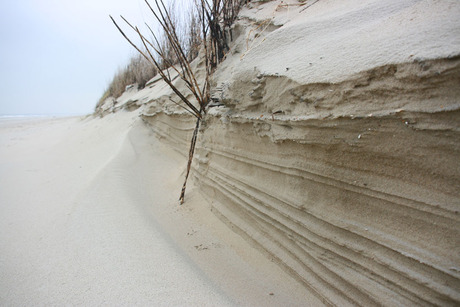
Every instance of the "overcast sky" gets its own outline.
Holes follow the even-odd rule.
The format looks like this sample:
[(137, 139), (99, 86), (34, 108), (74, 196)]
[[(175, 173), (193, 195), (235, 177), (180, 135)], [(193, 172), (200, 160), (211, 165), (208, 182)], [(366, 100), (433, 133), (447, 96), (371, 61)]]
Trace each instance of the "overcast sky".
[(96, 104), (118, 67), (126, 64), (135, 51), (121, 36), (111, 22), (108, 15), (117, 16), (121, 14), (134, 23), (139, 25), (152, 20), (143, 0), (0, 0), (0, 115), (11, 114), (83, 114), (92, 112)]

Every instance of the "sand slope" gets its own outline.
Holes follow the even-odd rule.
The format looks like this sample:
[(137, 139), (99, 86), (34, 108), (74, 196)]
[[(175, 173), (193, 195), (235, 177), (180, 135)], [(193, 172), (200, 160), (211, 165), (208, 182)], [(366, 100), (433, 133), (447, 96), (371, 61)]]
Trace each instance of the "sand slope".
[(0, 304), (5, 305), (128, 305), (189, 306), (268, 305), (289, 302), (293, 305), (316, 301), (291, 279), (231, 232), (207, 210), (206, 203), (191, 188), (189, 207), (179, 207), (177, 200), (182, 179), (181, 172), (186, 160), (161, 144), (142, 123), (137, 114), (120, 113), (101, 119), (65, 119), (0, 121), (0, 228)]
[[(144, 197), (145, 192), (133, 199), (137, 189), (148, 191), (146, 184), (131, 166), (136, 163), (136, 154), (130, 140), (128, 128), (131, 120), (93, 123), (82, 123), (75, 119), (42, 121), (37, 125), (25, 122), (20, 126), (2, 127), (1, 174), (1, 258), (0, 299), (3, 305), (31, 305), (40, 304), (51, 305), (78, 304), (82, 305), (147, 304), (154, 302), (177, 305), (192, 302), (198, 304), (228, 304), (228, 299), (212, 286), (200, 273), (193, 269), (167, 236), (163, 234), (156, 223), (145, 216), (143, 206), (152, 202), (161, 203), (167, 201), (167, 195), (163, 193), (151, 198)], [(166, 160), (150, 167), (151, 172), (160, 172), (171, 166)]]

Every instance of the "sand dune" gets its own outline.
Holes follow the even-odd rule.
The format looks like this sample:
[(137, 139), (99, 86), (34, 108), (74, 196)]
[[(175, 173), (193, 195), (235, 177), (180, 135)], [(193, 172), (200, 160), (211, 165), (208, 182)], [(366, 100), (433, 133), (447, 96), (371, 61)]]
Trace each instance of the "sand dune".
[[(194, 180), (210, 202), (213, 213), (292, 276), (326, 305), (456, 305), (460, 300), (459, 258), (460, 232), (458, 213), (460, 194), (458, 159), (459, 146), (460, 48), (458, 15), (460, 7), (456, 1), (370, 1), (323, 1), (302, 5), (295, 1), (272, 1), (265, 3), (251, 3), (241, 14), (233, 29), (233, 40), (229, 54), (213, 75), (213, 102), (201, 127), (193, 167)], [(194, 123), (194, 119), (170, 103), (163, 83), (156, 81), (143, 90), (130, 92), (100, 110), (98, 114), (137, 109), (141, 110), (143, 119), (161, 140), (182, 154), (186, 154)], [(202, 60), (193, 62), (200, 77)]]
[[(8, 304), (118, 303), (122, 304), (223, 305), (304, 305), (369, 306), (378, 305), (457, 306), (460, 301), (459, 153), (460, 41), (459, 5), (457, 1), (315, 1), (304, 3), (289, 1), (252, 2), (241, 13), (232, 31), (233, 35), (229, 53), (213, 75), (212, 102), (201, 125), (185, 206), (178, 206), (177, 201), (195, 119), (169, 100), (179, 98), (156, 76), (143, 90), (129, 89), (119, 99), (109, 98), (95, 111), (95, 118), (2, 123), (0, 127), (1, 233), (1, 302)], [(203, 56), (191, 63), (198, 79), (204, 78)], [(185, 92), (184, 82), (177, 78), (174, 85)]]

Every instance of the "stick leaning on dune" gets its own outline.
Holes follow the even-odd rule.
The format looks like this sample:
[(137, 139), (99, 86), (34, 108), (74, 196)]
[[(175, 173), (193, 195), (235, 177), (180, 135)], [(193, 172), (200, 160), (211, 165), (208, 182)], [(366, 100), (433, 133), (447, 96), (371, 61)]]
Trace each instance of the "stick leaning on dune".
[[(171, 17), (171, 13), (166, 7), (163, 0), (155, 0), (156, 10), (145, 0), (146, 3), (163, 30), (170, 48), (175, 56), (174, 64), (168, 56), (169, 52), (162, 47), (152, 29), (147, 25), (153, 37), (155, 44), (146, 38), (137, 27), (130, 24), (124, 17), (120, 16), (130, 28), (134, 30), (141, 40), (144, 51), (131, 41), (119, 26), (111, 15), (110, 18), (125, 39), (152, 65), (156, 68), (162, 78), (179, 98), (183, 104), (175, 102), (195, 117), (197, 121), (192, 136), (185, 178), (179, 200), (180, 204), (184, 204), (186, 185), (192, 163), (199, 127), (210, 98), (210, 77), (219, 62), (223, 59), (228, 48), (225, 27), (230, 27), (237, 15), (242, 5), (247, 0), (213, 0), (211, 4), (204, 0), (196, 0), (195, 4), (201, 26), (201, 39), (204, 49), (206, 69), (206, 73), (201, 89), (190, 64), (192, 60), (187, 58), (185, 50), (177, 34), (176, 24)], [(174, 84), (169, 72), (169, 68), (173, 69), (185, 83), (188, 90), (192, 93), (199, 105), (197, 108)], [(219, 21), (222, 15), (224, 20), (223, 31)], [(210, 33), (208, 42), (208, 31)]]

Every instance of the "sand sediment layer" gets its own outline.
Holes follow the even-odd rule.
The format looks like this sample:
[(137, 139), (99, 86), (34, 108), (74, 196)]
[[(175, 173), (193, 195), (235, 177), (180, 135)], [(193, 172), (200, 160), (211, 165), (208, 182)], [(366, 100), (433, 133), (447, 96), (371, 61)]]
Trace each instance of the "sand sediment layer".
[(434, 112), (454, 107), (459, 108), (458, 98), (460, 94), (460, 57), (434, 60), (419, 60), (406, 63), (384, 65), (351, 75), (339, 82), (331, 83), (322, 82), (318, 83), (300, 84), (285, 76), (272, 75), (255, 71), (242, 76), (230, 82), (223, 82), (214, 89), (213, 98), (238, 111), (275, 113), (276, 117), (280, 119), (284, 116), (318, 118), (348, 116), (386, 115), (397, 110), (403, 110), (415, 112)]
[[(425, 100), (416, 106), (413, 94), (409, 105), (403, 97), (391, 107), (385, 108), (389, 95), (377, 95), (375, 90), (367, 99), (356, 99), (352, 109), (344, 108), (334, 116), (296, 116), (283, 113), (256, 113), (265, 109), (253, 108), (250, 113), (244, 103), (229, 108), (221, 107), (209, 113), (202, 125), (194, 163), (194, 174), (196, 181), (212, 203), (212, 210), (235, 230), (252, 242), (329, 305), (372, 305), (376, 304), (407, 305), (456, 305), (460, 300), (459, 238), (460, 172), (458, 161), (460, 146), (460, 125), (457, 120), (460, 114), (454, 98), (457, 88), (433, 76), (417, 85)], [(160, 112), (144, 118), (164, 140), (183, 153), (187, 152), (189, 139), (194, 125), (193, 119), (185, 115), (170, 115)], [(408, 89), (389, 84), (387, 73), (376, 75), (365, 87), (372, 87), (379, 83), (403, 91)], [(380, 115), (368, 114), (370, 104), (374, 108), (381, 104)], [(453, 70), (449, 70), (451, 79), (458, 80), (457, 60)], [(363, 89), (350, 81), (346, 87)], [(327, 95), (330, 90), (326, 85), (322, 94)], [(437, 83), (443, 83), (444, 90), (440, 91)], [(247, 92), (247, 103), (254, 101)], [(342, 104), (353, 104), (352, 98)], [(373, 75), (371, 70), (361, 75)]]
[[(458, 169), (452, 168), (458, 149), (459, 132), (419, 131), (407, 126), (403, 118), (391, 117), (375, 119), (342, 119), (312, 123), (297, 123), (288, 129), (304, 129), (305, 135), (303, 142), (286, 141), (274, 143), (267, 137), (260, 137), (253, 127), (254, 123), (223, 123), (218, 119), (211, 120), (201, 137), (195, 161), (197, 181), (213, 202), (213, 209), (236, 230), (252, 241), (326, 301), (334, 304), (353, 303), (363, 304), (391, 302), (401, 304), (452, 304), (459, 300), (458, 257), (459, 236), (458, 193)], [(438, 147), (443, 148), (442, 157), (430, 159), (425, 156)], [(157, 118), (158, 132), (169, 128)], [(170, 130), (166, 133), (178, 136), (187, 132)], [(180, 142), (180, 150), (186, 149), (187, 142)], [(270, 125), (281, 125), (275, 121)]]

